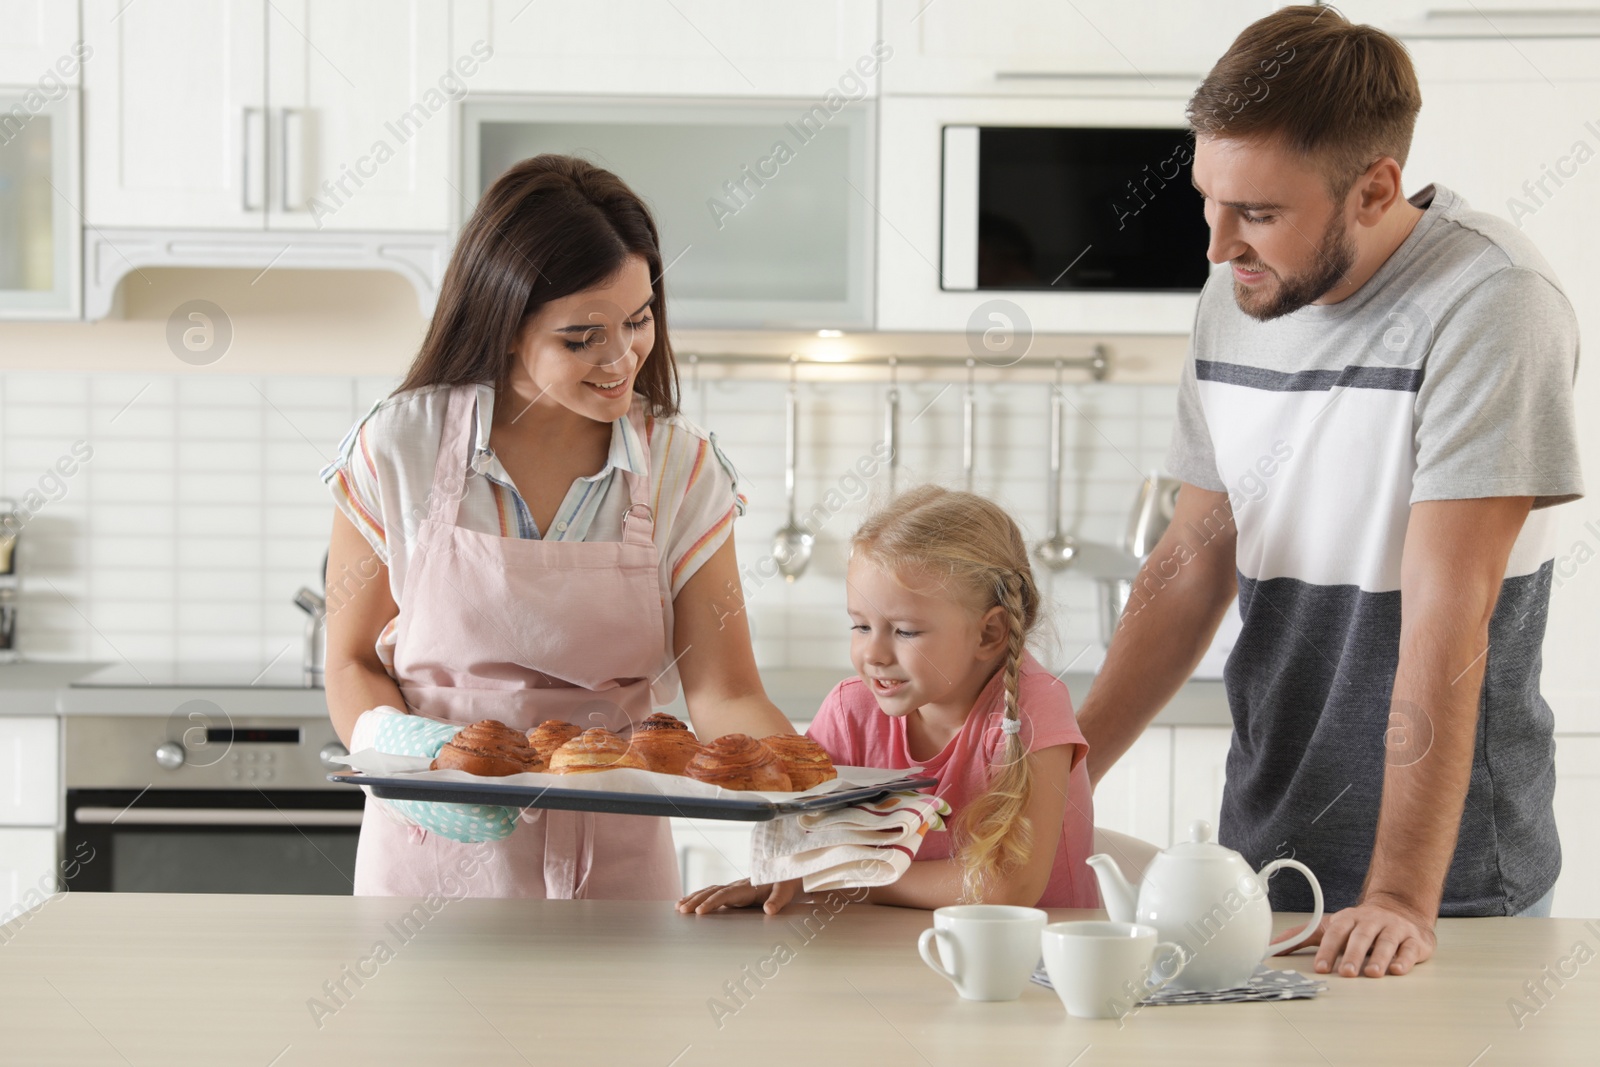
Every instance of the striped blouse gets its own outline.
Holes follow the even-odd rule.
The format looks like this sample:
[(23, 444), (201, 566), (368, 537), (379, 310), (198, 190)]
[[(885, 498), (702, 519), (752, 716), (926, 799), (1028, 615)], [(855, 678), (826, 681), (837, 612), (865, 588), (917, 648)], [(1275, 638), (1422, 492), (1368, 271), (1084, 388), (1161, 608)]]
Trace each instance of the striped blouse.
[[(407, 561), (426, 507), (451, 387), (429, 386), (381, 399), (345, 436), (334, 460), (320, 472), (338, 507), (365, 537), (388, 567), (392, 596), (401, 607)], [(687, 581), (731, 536), (733, 519), (746, 508), (736, 472), (709, 434), (680, 415), (661, 419), (644, 417), (650, 455), (651, 502), (668, 625), (668, 643), (663, 662), (670, 662), (672, 600)], [(463, 528), (507, 537), (564, 541), (619, 540), (629, 497), (625, 479), (615, 475), (619, 469), (641, 475), (644, 461), (638, 436), (628, 419), (614, 421), (608, 459), (599, 472), (574, 480), (546, 532), (538, 529), (525, 502), (489, 445), (495, 390), (487, 383), (478, 386), (470, 473), (457, 521)], [(396, 625), (392, 620), (378, 637), (378, 652), (384, 664), (391, 664)], [(337, 596), (342, 576), (329, 575), (329, 600)], [(673, 675), (657, 690), (669, 699), (677, 684)], [(636, 394), (635, 411), (644, 403)]]

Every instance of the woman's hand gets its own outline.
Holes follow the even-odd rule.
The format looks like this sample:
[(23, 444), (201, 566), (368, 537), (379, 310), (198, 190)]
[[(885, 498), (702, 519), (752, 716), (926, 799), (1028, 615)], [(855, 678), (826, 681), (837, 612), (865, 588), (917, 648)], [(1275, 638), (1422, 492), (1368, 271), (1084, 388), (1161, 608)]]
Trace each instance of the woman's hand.
[(761, 903), (766, 914), (776, 914), (792, 900), (801, 887), (801, 879), (796, 879), (765, 885), (754, 885), (747, 878), (728, 885), (707, 887), (686, 896), (677, 903), (677, 910), (681, 913), (705, 914), (725, 908), (750, 907)]
[[(516, 828), (521, 811), (517, 807), (405, 800), (386, 800), (373, 795), (370, 787), (362, 787), (370, 797), (400, 821), (461, 843), (473, 843), (499, 841), (509, 836)], [(351, 733), (350, 746), (353, 752), (371, 749), (390, 754), (432, 759), (462, 727), (461, 723), (442, 722), (404, 713), (392, 707), (377, 707), (358, 715)]]

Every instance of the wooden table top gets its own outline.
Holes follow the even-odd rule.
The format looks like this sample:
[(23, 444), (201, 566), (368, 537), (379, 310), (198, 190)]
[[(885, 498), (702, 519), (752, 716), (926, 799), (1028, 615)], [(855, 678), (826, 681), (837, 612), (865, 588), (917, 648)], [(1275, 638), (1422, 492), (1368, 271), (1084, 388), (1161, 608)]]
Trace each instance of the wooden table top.
[[(1146, 1008), (1120, 1022), (1071, 1019), (1051, 991), (1030, 984), (1018, 1002), (967, 1003), (918, 959), (915, 944), (929, 913), (863, 905), (695, 917), (680, 916), (663, 903), (489, 900), (423, 902), (394, 898), (74, 894), (58, 897), (0, 931), (0, 1064), (294, 1067), (298, 1065), (517, 1064), (741, 1065), (910, 1065), (1275, 1064), (1595, 1064), (1600, 1057), (1600, 920), (1442, 919), (1437, 957), (1405, 978), (1330, 979), (1327, 992), (1310, 1001)], [(1312, 956), (1303, 953), (1275, 964), (1309, 973)], [(1052, 919), (1100, 917), (1100, 913), (1053, 911)]]

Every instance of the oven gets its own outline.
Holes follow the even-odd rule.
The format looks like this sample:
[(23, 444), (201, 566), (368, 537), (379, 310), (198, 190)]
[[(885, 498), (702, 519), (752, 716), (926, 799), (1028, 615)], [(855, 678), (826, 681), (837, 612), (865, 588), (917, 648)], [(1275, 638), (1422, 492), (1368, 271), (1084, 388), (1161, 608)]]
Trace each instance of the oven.
[(325, 780), (339, 766), (328, 759), (346, 753), (327, 717), (230, 716), (208, 700), (191, 700), (166, 717), (131, 715), (75, 715), (64, 718), (65, 827), (62, 852), (66, 887), (78, 891), (208, 893), (343, 894), (352, 893), (355, 853), (364, 800), (361, 791)]

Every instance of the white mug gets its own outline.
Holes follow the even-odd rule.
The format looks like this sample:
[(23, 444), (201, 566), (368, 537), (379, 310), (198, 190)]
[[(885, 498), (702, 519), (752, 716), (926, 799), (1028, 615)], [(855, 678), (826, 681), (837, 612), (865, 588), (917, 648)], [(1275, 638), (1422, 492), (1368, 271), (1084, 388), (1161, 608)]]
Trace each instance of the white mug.
[[(1043, 956), (1049, 979), (1069, 1014), (1081, 1018), (1119, 1018), (1132, 1012), (1143, 998), (1167, 985), (1181, 972), (1188, 959), (1182, 947), (1173, 942), (1158, 942), (1155, 927), (1123, 922), (1097, 921), (1076, 921), (1052, 923), (1041, 932)], [(1157, 955), (1165, 949), (1167, 958), (1157, 963)]]
[[(917, 946), (926, 965), (953, 984), (962, 998), (981, 1001), (1010, 1001), (1018, 998), (1039, 961), (1041, 935), (1049, 916), (1037, 908), (996, 905), (961, 905), (939, 908), (933, 912), (934, 926), (923, 931)], [(933, 959), (932, 944), (937, 942), (939, 960)]]

